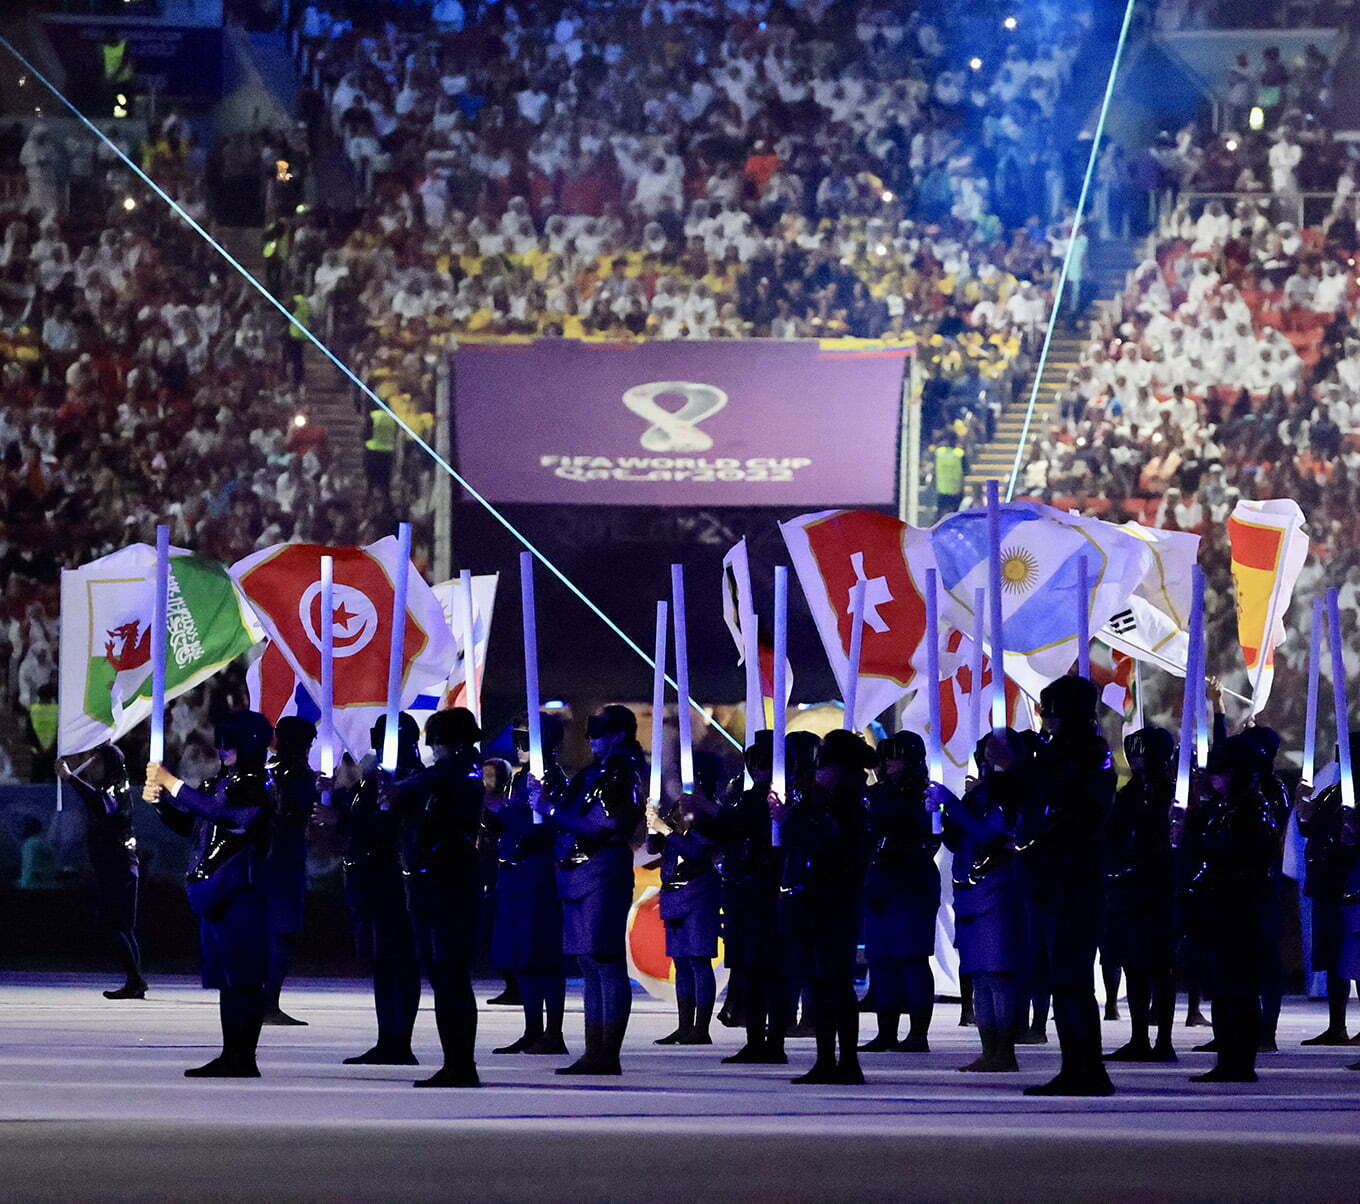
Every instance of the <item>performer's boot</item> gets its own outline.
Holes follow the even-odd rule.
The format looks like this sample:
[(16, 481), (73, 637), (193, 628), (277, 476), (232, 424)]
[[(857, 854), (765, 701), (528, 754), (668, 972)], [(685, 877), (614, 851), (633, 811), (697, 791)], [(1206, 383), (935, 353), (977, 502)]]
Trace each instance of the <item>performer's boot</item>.
[(712, 1005), (702, 1006), (696, 1006), (692, 1028), (675, 1044), (703, 1046), (712, 1045), (712, 1039), (710, 1033), (710, 1027), (713, 1009)]
[(616, 1064), (611, 1069), (605, 1054), (605, 1042), (603, 1025), (595, 1023), (587, 1023), (585, 1030), (585, 1050), (581, 1058), (567, 1067), (560, 1067), (554, 1072), (559, 1075), (616, 1075), (622, 1073)]
[(882, 1052), (898, 1049), (897, 1033), (900, 1020), (900, 1013), (895, 1011), (877, 1011), (878, 1031), (875, 1037), (859, 1046), (860, 1052)]
[(673, 1045), (685, 1043), (684, 1039), (694, 1027), (695, 1019), (695, 1001), (691, 998), (679, 997), (677, 1001), (678, 1021), (677, 1028), (670, 1033), (654, 1041), (655, 1045)]

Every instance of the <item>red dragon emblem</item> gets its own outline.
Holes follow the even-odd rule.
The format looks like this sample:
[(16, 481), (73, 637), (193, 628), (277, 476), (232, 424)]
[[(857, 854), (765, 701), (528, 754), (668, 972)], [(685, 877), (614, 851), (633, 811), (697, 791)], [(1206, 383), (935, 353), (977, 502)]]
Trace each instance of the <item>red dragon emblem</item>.
[(139, 621), (135, 619), (105, 632), (110, 637), (105, 643), (105, 659), (119, 672), (129, 671), (150, 662), (150, 628), (141, 628)]

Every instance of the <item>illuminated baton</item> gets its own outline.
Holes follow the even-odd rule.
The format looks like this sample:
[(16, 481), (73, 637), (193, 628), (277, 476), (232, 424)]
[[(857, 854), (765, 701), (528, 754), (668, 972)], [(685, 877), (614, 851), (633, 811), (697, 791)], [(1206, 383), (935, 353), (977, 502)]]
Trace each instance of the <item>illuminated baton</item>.
[(1337, 589), (1333, 588), (1326, 592), (1326, 602), (1337, 743), (1343, 809), (1352, 810), (1356, 807), (1355, 787), (1352, 775), (1348, 704)]
[(1079, 601), (1077, 618), (1078, 622), (1077, 630), (1078, 652), (1077, 663), (1079, 676), (1090, 680), (1090, 604), (1087, 558), (1083, 553), (1077, 559), (1077, 577)]
[(164, 731), (168, 620), (169, 562), (169, 526), (158, 524), (156, 532), (153, 611), (151, 633), (151, 654), (152, 684), (149, 742), (149, 762), (159, 765), (163, 763), (165, 748)]
[[(672, 614), (675, 631), (676, 682), (678, 699), (677, 716), (679, 743), (679, 763), (682, 793), (691, 794), (694, 789), (692, 715), (690, 707), (690, 695), (683, 566), (679, 564), (671, 564)], [(661, 681), (664, 686), (664, 670)]]
[[(320, 675), (320, 765), (322, 774), (329, 779), (335, 773), (334, 720), (333, 708), (334, 702), (334, 637), (333, 556), (323, 555), (320, 560), (320, 606), (319, 627), (321, 660)], [(329, 806), (331, 802), (331, 792), (328, 788), (322, 792), (322, 804)]]
[(471, 570), (463, 569), (460, 574), (460, 589), (458, 593), (461, 640), (463, 647), (463, 663), (467, 706), (480, 728), (481, 720), (480, 682), (477, 675), (473, 588)]
[(986, 590), (982, 587), (977, 587), (974, 592), (972, 671), (969, 705), (969, 715), (971, 742), (974, 746), (981, 735), (984, 664), (984, 653)]
[[(782, 565), (775, 568), (774, 583), (774, 601), (773, 728), (772, 767), (771, 790), (786, 803), (786, 740), (787, 718), (786, 663), (787, 635), (787, 567)], [(771, 821), (771, 845), (777, 848), (783, 843), (779, 822)]]
[[(667, 603), (661, 599), (657, 604), (654, 655), (655, 666), (653, 675), (651, 753), (649, 803), (656, 805), (660, 803), (662, 787), (662, 770), (664, 742), (665, 670), (667, 651)], [(680, 707), (687, 695), (683, 688), (679, 691)]]
[(1001, 558), (1000, 512), (997, 481), (989, 479), (986, 483), (986, 501), (988, 548), (988, 600), (990, 604), (991, 656), (993, 671), (992, 694), (992, 728), (1005, 728), (1006, 720), (1003, 613)]
[(398, 525), (398, 546), (393, 587), (392, 625), (390, 643), (382, 768), (390, 773), (397, 769), (399, 750), (399, 721), (401, 706), (408, 581), (410, 566), (411, 525), (404, 522)]
[[(520, 554), (521, 597), (524, 639), (525, 685), (530, 772), (541, 781), (544, 770), (544, 760), (542, 744), (535, 599), (534, 593), (533, 554), (527, 551)], [(542, 823), (542, 817), (535, 810), (534, 823)]]
[(1183, 808), (1188, 807), (1191, 760), (1196, 733), (1198, 698), (1203, 692), (1203, 672), (1199, 661), (1203, 615), (1204, 578), (1202, 569), (1197, 564), (1192, 567), (1191, 583), (1192, 591), (1188, 655), (1183, 692), (1175, 799), (1176, 806)]
[[(925, 575), (926, 642), (927, 658), (928, 723), (929, 727), (927, 751), (930, 780), (934, 783), (941, 783), (943, 776), (943, 758), (941, 744), (940, 669), (937, 570), (930, 567)], [(938, 835), (942, 830), (942, 817), (937, 810), (931, 813), (932, 831)]]
[(852, 589), (851, 605), (852, 609), (850, 640), (844, 701), (844, 728), (849, 731), (857, 731), (856, 714), (858, 686), (861, 661), (867, 581), (861, 577)]
[(1313, 600), (1310, 640), (1301, 781), (1304, 786), (1311, 788), (1314, 777), (1316, 757), (1316, 738), (1320, 664), (1321, 634), (1324, 622), (1324, 601), (1320, 596)]

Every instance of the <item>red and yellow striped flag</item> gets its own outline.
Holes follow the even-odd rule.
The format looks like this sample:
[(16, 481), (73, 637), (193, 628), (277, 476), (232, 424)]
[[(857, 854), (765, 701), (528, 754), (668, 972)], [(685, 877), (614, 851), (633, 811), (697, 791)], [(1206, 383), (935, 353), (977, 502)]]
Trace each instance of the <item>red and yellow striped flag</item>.
[(1259, 714), (1268, 698), (1273, 678), (1275, 649), (1285, 638), (1284, 619), (1308, 551), (1303, 512), (1292, 499), (1258, 501), (1239, 500), (1227, 522), (1232, 572), (1237, 598), (1238, 634), (1252, 688), (1251, 715)]

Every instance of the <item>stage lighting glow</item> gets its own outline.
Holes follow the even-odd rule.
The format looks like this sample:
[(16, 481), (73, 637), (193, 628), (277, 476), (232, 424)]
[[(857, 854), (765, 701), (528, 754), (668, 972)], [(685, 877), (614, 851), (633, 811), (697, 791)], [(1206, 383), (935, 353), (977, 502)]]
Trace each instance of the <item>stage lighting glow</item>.
[(875, 252), (879, 255), (886, 255), (888, 250), (887, 245), (880, 243), (875, 246)]
[(1225, 143), (1225, 148), (1230, 152), (1235, 152), (1238, 148), (1238, 143), (1236, 139), (1228, 139)]
[(983, 60), (979, 57), (975, 56), (969, 59), (969, 65), (972, 70), (977, 71), (981, 69), (983, 65)]
[(890, 203), (895, 199), (893, 191), (888, 190), (884, 190), (881, 195), (881, 200), (885, 203)]
[(19, 75), (17, 82), (19, 87), (23, 87), (26, 86), (27, 80), (27, 75)]
[(305, 414), (299, 413), (293, 418), (293, 425), (299, 428), (304, 427), (307, 423), (307, 418)]
[(1018, 21), (1016, 17), (1012, 15), (1006, 17), (1003, 22), (1003, 26), (1009, 31), (1014, 31), (1018, 25)]
[(542, 703), (542, 709), (549, 711), (558, 711), (567, 709), (565, 701), (557, 699), (552, 699)]
[(122, 203), (123, 210), (130, 212), (135, 210), (137, 204), (136, 199), (130, 196), (126, 196)]
[(1263, 128), (1265, 120), (1264, 110), (1259, 106), (1253, 106), (1250, 111), (1248, 119), (1249, 128), (1257, 132)]

